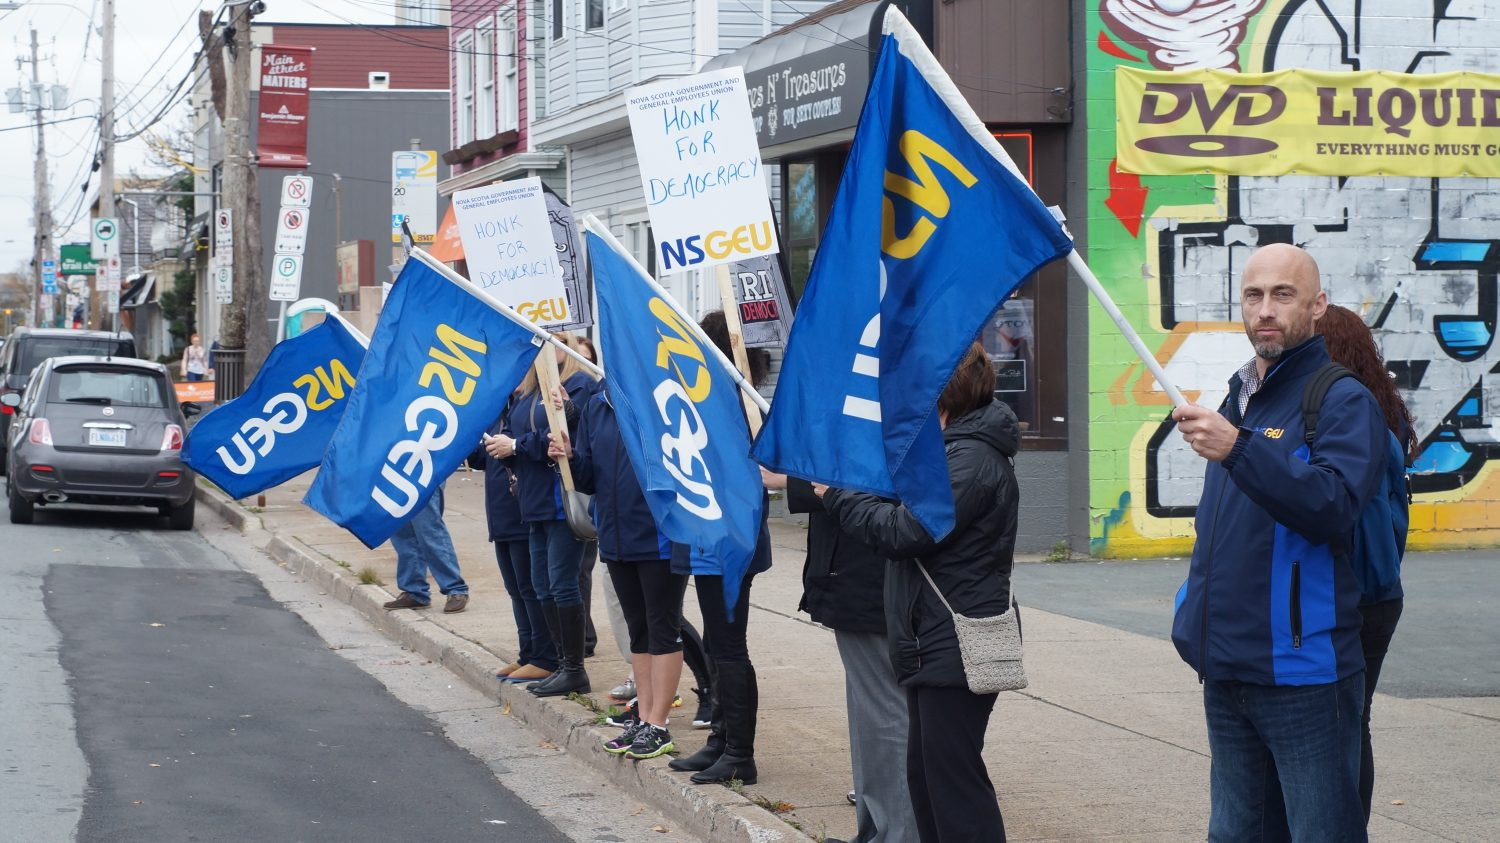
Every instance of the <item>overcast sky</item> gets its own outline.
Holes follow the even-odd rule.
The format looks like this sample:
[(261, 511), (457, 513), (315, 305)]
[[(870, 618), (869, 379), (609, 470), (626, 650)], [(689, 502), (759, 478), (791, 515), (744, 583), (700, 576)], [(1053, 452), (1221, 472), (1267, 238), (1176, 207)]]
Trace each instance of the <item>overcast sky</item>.
[[(116, 0), (115, 49), (116, 135), (139, 129), (168, 100), (171, 90), (187, 73), (198, 45), (196, 16), (199, 9), (217, 10), (219, 4), (202, 0)], [(47, 112), (48, 120), (97, 116), (100, 87), (100, 0), (22, 0), (20, 9), (0, 13), (0, 90), (30, 83), (30, 65), (16, 66), (14, 59), (29, 56), (30, 28), (38, 30), (40, 83), (68, 85), (72, 108)], [(0, 272), (10, 272), (31, 258), (34, 233), (34, 162), (37, 142), (31, 112), (15, 114), (0, 106), (0, 156), (6, 176), (0, 183)], [(55, 239), (55, 244), (88, 240), (80, 204), (80, 192), (93, 150), (96, 120), (80, 119), (46, 126), (47, 161), (54, 217), (58, 225), (78, 217), (72, 228)], [(269, 22), (395, 23), (395, 0), (265, 0), (267, 11), (258, 19)], [(116, 176), (127, 175), (133, 168), (145, 174), (150, 168), (144, 137), (116, 146)], [(184, 100), (155, 128), (159, 131), (185, 126), (191, 106)]]

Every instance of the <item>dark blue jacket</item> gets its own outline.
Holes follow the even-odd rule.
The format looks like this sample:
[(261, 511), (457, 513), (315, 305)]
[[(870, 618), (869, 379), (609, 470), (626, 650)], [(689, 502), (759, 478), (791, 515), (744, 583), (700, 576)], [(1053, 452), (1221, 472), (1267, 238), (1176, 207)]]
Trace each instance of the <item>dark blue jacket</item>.
[[(529, 528), (523, 523), (518, 498), (510, 492), (510, 472), (503, 461), (490, 456), (486, 453), (484, 458), (485, 470), (485, 506), (489, 540), (494, 542), (524, 541), (529, 539)], [(500, 424), (498, 420), (489, 433), (499, 432)]]
[[(517, 475), (519, 500), (522, 519), (527, 523), (565, 519), (560, 478), (551, 459), (547, 457), (549, 426), (544, 405), (540, 402), (541, 390), (513, 399), (502, 419), (503, 432), (516, 440), (516, 453), (504, 462)], [(562, 384), (571, 401), (579, 405), (594, 392), (597, 383), (587, 373), (579, 372), (566, 379)]]
[(671, 543), (659, 532), (621, 438), (613, 407), (607, 398), (607, 387), (601, 383), (599, 390), (583, 402), (580, 409), (571, 467), (576, 489), (593, 496), (593, 512), (601, 557), (609, 561), (630, 562), (669, 559)]
[(1330, 683), (1362, 670), (1360, 588), (1347, 557), (1330, 549), (1330, 541), (1347, 548), (1358, 515), (1378, 485), (1384, 462), (1386, 429), (1376, 401), (1359, 381), (1347, 377), (1333, 384), (1323, 404), (1311, 453), (1304, 443), (1300, 407), (1306, 381), (1330, 359), (1320, 336), (1287, 351), (1272, 368), (1242, 417), (1237, 406), (1241, 380), (1236, 373), (1221, 413), (1240, 429), (1238, 440), (1226, 460), (1209, 463), (1195, 520), (1196, 540), (1188, 578), (1177, 595), (1172, 639), (1183, 659), (1208, 681), (1236, 680), (1261, 685), (1291, 686)]

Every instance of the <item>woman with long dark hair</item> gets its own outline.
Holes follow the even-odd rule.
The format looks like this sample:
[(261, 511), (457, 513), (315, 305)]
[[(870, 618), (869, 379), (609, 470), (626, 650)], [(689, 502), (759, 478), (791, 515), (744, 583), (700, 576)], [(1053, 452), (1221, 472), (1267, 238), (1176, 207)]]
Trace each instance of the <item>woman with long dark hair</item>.
[(975, 342), (961, 361), (938, 400), (938, 419), (942, 428), (954, 503), (955, 525), (944, 539), (935, 541), (906, 506), (867, 494), (813, 486), (842, 532), (859, 539), (888, 560), (885, 595), (888, 634), (897, 681), (906, 691), (908, 712), (906, 773), (917, 830), (922, 843), (1006, 840), (1002, 816), (982, 755), (985, 732), (998, 694), (970, 692), (952, 613), (981, 618), (1002, 615), (1011, 604), (1011, 577), (1020, 497), (1011, 462), (1019, 446), (1019, 425), (1013, 410), (993, 397), (995, 374), (982, 345)]
[[(670, 762), (670, 769), (693, 772), (691, 782), (701, 784), (737, 781), (754, 785), (759, 774), (753, 757), (758, 715), (758, 682), (747, 644), (747, 625), (750, 612), (749, 596), (754, 576), (771, 568), (770, 539), (763, 507), (757, 546), (733, 607), (726, 604), (722, 575), (697, 572), (699, 559), (688, 545), (672, 545), (672, 571), (681, 574), (692, 574), (703, 623), (703, 638), (712, 673), (712, 730), (703, 748), (693, 755)], [(727, 356), (732, 354), (728, 330), (723, 311), (712, 311), (699, 323), (708, 337)], [(749, 349), (751, 384), (760, 384), (769, 373), (769, 353), (762, 349)]]
[[(1400, 444), (1407, 466), (1411, 463), (1418, 446), (1413, 420), (1388, 371), (1370, 329), (1355, 312), (1337, 305), (1329, 305), (1326, 313), (1316, 324), (1316, 330), (1323, 336), (1331, 359), (1353, 372), (1376, 399), (1390, 431)], [(1370, 726), (1370, 713), (1375, 689), (1388, 648), (1403, 609), (1404, 591), (1399, 580), (1382, 592), (1363, 594), (1359, 608), (1362, 616), (1361, 642), (1366, 665), (1359, 788), (1367, 822), (1371, 811), (1374, 771)]]

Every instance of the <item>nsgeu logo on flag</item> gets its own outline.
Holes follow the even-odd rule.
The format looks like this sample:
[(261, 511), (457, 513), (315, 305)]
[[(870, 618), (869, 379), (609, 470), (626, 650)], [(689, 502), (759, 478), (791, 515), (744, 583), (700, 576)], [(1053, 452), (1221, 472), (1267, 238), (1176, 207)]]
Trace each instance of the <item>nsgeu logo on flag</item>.
[(768, 467), (828, 485), (901, 499), (934, 538), (944, 537), (953, 527), (953, 503), (936, 408), (938, 396), (988, 316), (1035, 270), (1071, 251), (1071, 240), (1029, 187), (904, 18), (893, 6), (886, 12), (883, 43), (835, 202), (793, 325), (772, 411), (755, 447), (755, 458)]
[(627, 452), (659, 529), (671, 540), (694, 548), (695, 573), (723, 575), (726, 605), (734, 607), (759, 535), (762, 505), (760, 469), (749, 459), (749, 433), (735, 385), (688, 323), (641, 279), (639, 267), (591, 229), (586, 234), (598, 295), (602, 351), (608, 363), (609, 393)]
[(181, 454), (184, 462), (237, 499), (266, 490), (318, 465), (341, 417), (366, 349), (337, 319), (330, 318), (307, 332), (278, 343), (242, 396), (226, 403), (201, 419), (189, 433)]
[(534, 360), (533, 332), (502, 315), (465, 282), (451, 279), (425, 263), (425, 253), (415, 249), (397, 280), (379, 320), (356, 387), (304, 503), (351, 531), (370, 548), (382, 543), (423, 506), (437, 488), (472, 452)]

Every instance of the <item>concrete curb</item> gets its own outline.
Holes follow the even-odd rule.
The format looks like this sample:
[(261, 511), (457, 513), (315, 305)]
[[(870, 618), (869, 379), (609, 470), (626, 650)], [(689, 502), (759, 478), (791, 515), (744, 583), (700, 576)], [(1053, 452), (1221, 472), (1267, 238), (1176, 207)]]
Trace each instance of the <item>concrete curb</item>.
[(355, 608), (387, 636), (430, 661), (443, 665), (485, 696), (510, 707), (511, 714), (558, 748), (589, 764), (617, 787), (652, 805), (682, 829), (713, 843), (774, 843), (778, 841), (806, 841), (812, 839), (730, 788), (692, 785), (685, 774), (669, 771), (666, 758), (635, 762), (604, 752), (601, 746), (615, 731), (595, 724), (595, 715), (584, 707), (562, 698), (540, 699), (518, 686), (496, 681), (494, 673), (506, 663), (476, 643), (448, 631), (414, 611), (388, 611), (381, 605), (392, 596), (379, 586), (359, 583), (353, 574), (295, 538), (266, 529), (264, 521), (215, 488), (201, 483), (196, 491), (200, 502), (244, 535), (263, 531), (267, 540), (255, 543), (292, 573), (307, 577), (336, 599)]

